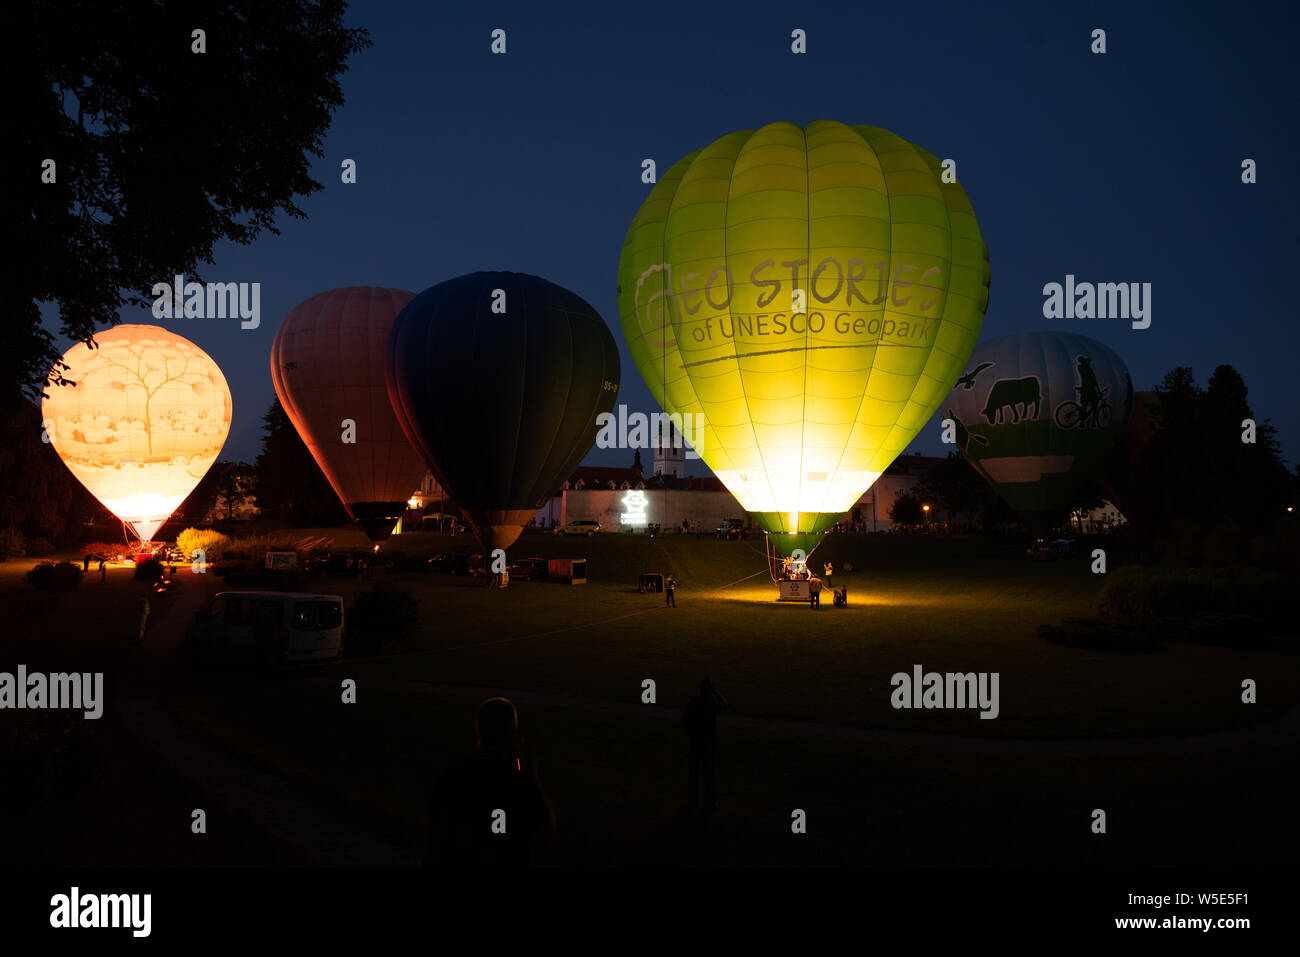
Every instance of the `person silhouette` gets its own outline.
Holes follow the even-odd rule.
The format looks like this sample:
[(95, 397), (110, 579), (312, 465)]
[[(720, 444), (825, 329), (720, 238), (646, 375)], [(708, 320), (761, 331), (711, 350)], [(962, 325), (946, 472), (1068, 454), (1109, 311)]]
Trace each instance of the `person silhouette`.
[(666, 577), (664, 581), (665, 595), (665, 605), (675, 607), (675, 593), (676, 581), (670, 573)]
[(479, 704), (474, 722), (477, 748), (472, 756), (437, 776), (427, 806), (430, 822), (423, 863), (425, 867), (526, 867), (530, 864), (532, 839), (541, 832), (554, 832), (555, 812), (537, 777), (533, 751), (519, 733), (517, 710), (507, 697), (492, 697)]
[(138, 618), (138, 633), (137, 640), (143, 640), (144, 635), (151, 610), (146, 591), (141, 593), (136, 603)]
[(726, 707), (726, 700), (713, 684), (710, 677), (706, 676), (700, 682), (699, 693), (690, 700), (684, 713), (683, 722), (688, 741), (688, 807), (695, 810), (699, 805), (702, 777), (703, 805), (705, 812), (712, 812), (716, 807), (716, 715)]

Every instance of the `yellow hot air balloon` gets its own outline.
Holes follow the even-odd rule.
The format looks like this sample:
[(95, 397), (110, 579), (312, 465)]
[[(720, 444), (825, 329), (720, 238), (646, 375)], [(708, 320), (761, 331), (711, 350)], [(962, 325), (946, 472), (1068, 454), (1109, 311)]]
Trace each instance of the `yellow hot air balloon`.
[(95, 350), (80, 342), (64, 354), (65, 376), (77, 386), (50, 387), (41, 408), (44, 426), (54, 448), (76, 478), (112, 512), (147, 541), (185, 499), (216, 460), (228, 434), (232, 418), (232, 397), (226, 381), (215, 361), (196, 345), (164, 328), (148, 325), (121, 325), (95, 335)]
[(703, 459), (782, 551), (810, 550), (919, 432), (956, 380), (978, 337), (988, 297), (988, 257), (970, 201), (934, 155), (881, 128), (820, 121), (801, 127), (785, 122), (727, 135), (675, 164), (650, 192), (627, 232), (619, 267), (619, 305), (626, 341), (638, 369), (664, 410), (698, 427), (686, 436)]

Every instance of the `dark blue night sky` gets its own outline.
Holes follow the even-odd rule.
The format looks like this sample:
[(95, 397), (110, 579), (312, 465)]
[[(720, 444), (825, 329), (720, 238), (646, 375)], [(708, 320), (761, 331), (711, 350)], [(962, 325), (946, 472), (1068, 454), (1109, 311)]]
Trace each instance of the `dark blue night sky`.
[[(602, 313), (622, 346), (614, 295), (623, 234), (650, 187), (640, 182), (641, 160), (654, 157), (660, 170), (728, 132), (782, 120), (803, 124), (820, 118), (882, 126), (957, 164), (989, 248), (992, 293), (981, 339), (1051, 327), (1094, 336), (1123, 356), (1139, 389), (1149, 388), (1174, 365), (1191, 365), (1203, 384), (1216, 364), (1231, 363), (1244, 375), (1255, 415), (1277, 425), (1289, 461), (1300, 451), (1294, 287), (1297, 257), (1295, 12), (1286, 5), (1166, 5), (1158, 12), (1131, 4), (1034, 4), (994, 10), (985, 4), (712, 3), (468, 4), (372, 2), (353, 5), (348, 23), (369, 29), (375, 46), (355, 58), (343, 81), (345, 96), (314, 174), (327, 188), (301, 204), (310, 217), (248, 247), (223, 246), (204, 280), (261, 282), (262, 327), (246, 332), (231, 320), (161, 320), (214, 355), (233, 388), (236, 418), (223, 457), (252, 460), (260, 446), (260, 419), (274, 396), (268, 366), (269, 346), (283, 314), (311, 294), (345, 284), (385, 285), (417, 291), (467, 271), (501, 269), (535, 273), (576, 291)], [(1069, 274), (1084, 282), (1152, 282), (1153, 325), (1137, 332), (1124, 320), (1046, 320), (1041, 288)], [(624, 348), (621, 399), (636, 411), (656, 408)], [(911, 449), (941, 455), (937, 420), (924, 430)], [(631, 452), (593, 450), (589, 464), (626, 464)], [(508, 30), (508, 54), (490, 55), (490, 30)], [(358, 161), (358, 185), (338, 181), (343, 158)], [(1242, 159), (1258, 161), (1258, 184), (1241, 184)], [(790, 32), (807, 30), (808, 54), (790, 53)], [(1090, 53), (1092, 29), (1106, 29), (1108, 53)], [(125, 320), (154, 322), (143, 310)]]

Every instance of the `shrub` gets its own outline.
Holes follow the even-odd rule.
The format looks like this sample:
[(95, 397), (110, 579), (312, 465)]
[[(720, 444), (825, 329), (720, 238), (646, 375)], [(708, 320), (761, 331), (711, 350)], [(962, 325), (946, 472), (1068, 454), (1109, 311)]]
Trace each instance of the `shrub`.
[(187, 561), (191, 559), (195, 550), (202, 549), (205, 553), (207, 562), (212, 563), (222, 558), (232, 541), (220, 532), (209, 529), (188, 528), (177, 535), (176, 546), (185, 556)]
[(231, 540), (223, 548), (222, 554), (227, 558), (232, 558), (262, 562), (267, 551), (296, 551), (296, 543), (302, 536), (292, 532), (280, 532), (262, 535), (252, 535)]
[(1197, 618), (1216, 623), (1207, 630), (1219, 634), (1225, 633), (1224, 622), (1231, 622), (1234, 627), (1250, 624), (1282, 625), (1287, 621), (1289, 596), (1294, 588), (1284, 574), (1254, 569), (1235, 569), (1167, 570), (1135, 567), (1116, 570), (1101, 593), (1100, 610), (1103, 617), (1139, 627), (1159, 622)]
[(81, 551), (83, 555), (96, 555), (111, 559), (119, 555), (125, 556), (131, 549), (126, 544), (118, 543), (91, 542), (82, 546)]
[(25, 542), (25, 538), (21, 532), (12, 526), (0, 530), (0, 561), (8, 557), (22, 555)]
[(55, 550), (53, 545), (48, 539), (42, 538), (36, 538), (28, 540), (25, 546), (25, 554), (29, 557), (45, 557), (51, 555)]
[(25, 577), (29, 584), (38, 589), (63, 590), (71, 590), (76, 588), (83, 575), (81, 568), (76, 564), (69, 562), (61, 562), (57, 564), (43, 561), (31, 569)]
[(1159, 641), (1141, 630), (1098, 619), (1086, 619), (1073, 618), (1064, 620), (1060, 625), (1038, 625), (1038, 636), (1051, 643), (1088, 648), (1121, 651), (1150, 651), (1159, 647)]
[(1196, 586), (1185, 573), (1140, 567), (1118, 569), (1110, 575), (1101, 595), (1099, 611), (1103, 617), (1139, 626), (1145, 625), (1155, 620), (1190, 611), (1199, 598)]
[(348, 614), (346, 647), (353, 651), (378, 649), (387, 640), (399, 640), (413, 634), (419, 627), (418, 602), (408, 590), (389, 582), (380, 582), (371, 586), (370, 590), (359, 594), (352, 609)]
[(160, 558), (150, 557), (137, 563), (133, 575), (133, 579), (149, 582), (153, 582), (163, 578), (165, 571), (164, 566)]

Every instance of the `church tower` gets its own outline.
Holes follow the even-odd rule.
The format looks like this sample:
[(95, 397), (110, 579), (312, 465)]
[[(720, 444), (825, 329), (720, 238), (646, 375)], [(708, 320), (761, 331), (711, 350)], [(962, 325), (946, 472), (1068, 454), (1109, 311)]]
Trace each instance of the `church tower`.
[(655, 475), (669, 476), (680, 478), (684, 476), (684, 443), (680, 433), (670, 420), (662, 419), (658, 433), (651, 438), (654, 451), (653, 466)]

